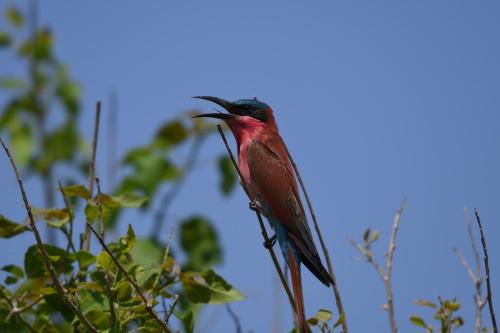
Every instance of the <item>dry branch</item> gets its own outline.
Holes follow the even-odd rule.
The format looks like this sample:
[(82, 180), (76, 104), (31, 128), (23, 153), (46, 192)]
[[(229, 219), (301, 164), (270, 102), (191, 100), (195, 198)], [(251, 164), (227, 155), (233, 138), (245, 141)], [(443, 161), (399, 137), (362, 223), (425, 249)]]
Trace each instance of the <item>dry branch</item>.
[(484, 237), (482, 226), (479, 214), (476, 208), (474, 212), (479, 227), (481, 238), (482, 248), (483, 246), (484, 262), (486, 275), (487, 297), (490, 315), (492, 323), (494, 333), (498, 333), (498, 329), (497, 327), (495, 314), (493, 306), (492, 298), (492, 294), (490, 281), (489, 259), (487, 250), (486, 241)]
[(388, 314), (391, 333), (397, 333), (398, 330), (395, 318), (394, 309), (394, 305), (392, 285), (392, 272), (393, 258), (396, 247), (396, 238), (399, 227), (401, 215), (405, 207), (404, 201), (403, 203), (397, 211), (393, 221), (393, 223), (388, 250), (386, 256), (385, 270), (377, 261), (374, 257), (369, 246), (371, 243), (367, 244), (365, 239), (365, 246), (361, 245), (353, 240), (351, 242), (374, 268), (384, 283), (386, 294), (387, 303), (384, 305), (384, 309), (388, 311)]
[(97, 332), (97, 331), (80, 310), (78, 306), (73, 301), (67, 290), (62, 286), (51, 260), (46, 250), (39, 232), (35, 224), (35, 220), (24, 187), (20, 174), (9, 150), (1, 138), (0, 139), (0, 143), (5, 151), (9, 159), (16, 176), (18, 182), (22, 197), (28, 216), (31, 228), (33, 232), (45, 266), (57, 291), (63, 298), (75, 315), (79, 318), (83, 325), (87, 327), (87, 329), (93, 332)]
[(284, 145), (297, 177), (301, 187), (309, 209), (312, 218), (316, 233), (317, 233), (325, 258), (327, 262), (329, 273), (331, 277), (333, 282), (332, 287), (338, 310), (339, 316), (342, 320), (340, 322), (342, 327), (343, 333), (348, 333), (348, 328), (344, 309), (341, 297), (336, 278), (335, 277), (333, 266), (330, 258), (328, 249), (325, 244), (322, 234), (320, 230), (312, 204), (303, 181), (297, 166), (286, 145)]
[(474, 261), (476, 269), (474, 273), (474, 271), (465, 258), (459, 250), (455, 248), (454, 252), (464, 267), (467, 273), (475, 286), (474, 302), (475, 306), (475, 318), (474, 333), (481, 333), (482, 311), (484, 306), (486, 305), (487, 299), (482, 297), (482, 285), (483, 279), (480, 259), (479, 254), (472, 230), (472, 225), (470, 220), (467, 214), (467, 210), (464, 209), (465, 222), (467, 226), (467, 230), (471, 245), (474, 256)]
[[(89, 164), (88, 185), (88, 189), (91, 197), (93, 194), (94, 182), (95, 172), (95, 168), (97, 148), (98, 139), (100, 122), (101, 103), (99, 100), (96, 104), (96, 108), (94, 129), (92, 145), (92, 153), (91, 160)], [(90, 221), (86, 221), (85, 231), (82, 240), (81, 249), (86, 250), (84, 251), (89, 251), (90, 245), (90, 230), (88, 226)]]

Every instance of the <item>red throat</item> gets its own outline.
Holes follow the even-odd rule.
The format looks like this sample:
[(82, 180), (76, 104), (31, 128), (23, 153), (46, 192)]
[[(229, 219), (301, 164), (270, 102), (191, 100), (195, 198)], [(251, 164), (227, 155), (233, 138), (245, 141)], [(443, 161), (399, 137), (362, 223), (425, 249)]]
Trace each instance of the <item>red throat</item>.
[(246, 183), (250, 184), (250, 175), (247, 160), (247, 150), (250, 143), (254, 140), (258, 139), (266, 129), (267, 125), (261, 121), (255, 119), (251, 117), (243, 116), (239, 116), (226, 121), (236, 140), (238, 148), (239, 167)]

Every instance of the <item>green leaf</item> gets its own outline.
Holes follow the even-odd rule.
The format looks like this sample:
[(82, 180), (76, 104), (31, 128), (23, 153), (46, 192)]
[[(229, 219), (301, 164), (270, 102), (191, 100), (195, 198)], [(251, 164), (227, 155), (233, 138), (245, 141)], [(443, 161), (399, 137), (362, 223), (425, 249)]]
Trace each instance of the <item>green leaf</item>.
[(135, 233), (131, 225), (129, 223), (128, 227), (127, 232), (125, 236), (120, 237), (119, 242), (121, 246), (121, 250), (125, 253), (127, 253), (131, 251), (135, 245), (136, 237)]
[(238, 301), (244, 299), (243, 295), (235, 289), (220, 276), (216, 274), (213, 270), (210, 269), (200, 274), (191, 272), (181, 274), (181, 279), (185, 294), (192, 303), (199, 303), (222, 304), (229, 302)]
[(80, 267), (84, 269), (95, 263), (96, 263), (96, 256), (95, 256), (91, 253), (84, 250), (79, 250), (76, 254), (72, 254), (79, 263)]
[(68, 197), (73, 197), (75, 196), (83, 198), (89, 200), (91, 197), (89, 190), (84, 186), (82, 185), (71, 185), (63, 188), (64, 192), (64, 194)]
[(74, 316), (74, 315), (73, 311), (69, 308), (64, 299), (59, 293), (52, 293), (48, 294), (44, 294), (44, 299), (48, 306), (53, 312), (57, 312), (61, 314), (67, 322), (71, 322), (73, 320)]
[(81, 310), (84, 315), (88, 314), (91, 311), (105, 311), (109, 310), (108, 305), (107, 299), (105, 298), (103, 294), (99, 293), (89, 290), (82, 290), (80, 293), (80, 306)]
[(69, 220), (69, 215), (67, 211), (62, 209), (51, 208), (47, 209), (32, 208), (32, 212), (36, 220), (43, 220), (47, 222), (51, 227), (59, 228), (65, 225)]
[(220, 179), (220, 189), (223, 194), (226, 195), (230, 194), (235, 187), (237, 179), (237, 174), (236, 176), (235, 168), (231, 160), (227, 155), (224, 155), (219, 158), (218, 163), (218, 167), (221, 178)]
[(167, 148), (171, 146), (176, 145), (184, 141), (189, 135), (188, 131), (184, 125), (181, 121), (175, 120), (177, 121), (172, 121), (165, 124), (159, 129), (157, 133), (154, 141), (162, 147)]
[(27, 226), (13, 222), (2, 215), (0, 215), (0, 238), (10, 238), (27, 230), (29, 230)]
[(56, 96), (64, 107), (71, 115), (75, 115), (78, 113), (80, 106), (80, 88), (77, 83), (70, 79), (66, 66), (60, 65), (57, 72), (57, 78), (58, 80), (55, 92)]
[(114, 263), (111, 257), (106, 251), (101, 251), (96, 258), (97, 267), (102, 268), (103, 268), (108, 271), (111, 271), (114, 267)]
[(319, 320), (324, 322), (328, 321), (332, 319), (332, 312), (326, 309), (320, 309), (317, 313), (315, 317), (319, 319)]
[(18, 278), (24, 278), (24, 274), (23, 270), (19, 267), (15, 265), (7, 265), (3, 267), (0, 269), (9, 273)]
[(179, 237), (181, 246), (187, 255), (186, 269), (198, 271), (202, 271), (222, 261), (222, 250), (218, 238), (217, 233), (211, 222), (205, 218), (200, 216), (193, 216), (181, 222)]
[(125, 193), (118, 196), (113, 196), (112, 199), (114, 203), (118, 205), (117, 207), (132, 208), (137, 208), (142, 206), (148, 199), (147, 197), (141, 196), (136, 195), (132, 193)]
[[(28, 87), (28, 83), (21, 78), (17, 77), (3, 77), (1, 78), (0, 79), (0, 88), (3, 89), (10, 90), (14, 90), (23, 89)], [(0, 47), (1, 45), (2, 33), (0, 30)]]
[(21, 13), (17, 8), (13, 7), (8, 7), (6, 10), (5, 15), (8, 21), (13, 25), (17, 27), (21, 27), (23, 25), (24, 19)]
[(132, 166), (133, 172), (123, 180), (121, 187), (122, 190), (127, 191), (140, 191), (148, 196), (152, 196), (160, 185), (165, 181), (171, 180), (176, 177), (179, 173), (177, 169), (163, 154), (158, 152), (151, 147), (141, 147), (132, 150), (127, 154), (123, 162), (126, 165)]
[(131, 252), (134, 262), (146, 268), (149, 268), (154, 266), (158, 266), (161, 262), (163, 258), (163, 249), (155, 242), (148, 238), (138, 238), (134, 247)]
[(17, 163), (21, 167), (26, 166), (31, 157), (34, 148), (33, 144), (33, 140), (31, 130), (29, 126), (18, 121), (14, 121), (11, 125), (11, 141), (14, 157)]
[(463, 326), (464, 322), (464, 320), (460, 317), (456, 317), (451, 320), (451, 325), (457, 327)]
[(417, 316), (410, 316), (410, 322), (419, 327), (427, 328), (427, 325), (423, 319)]
[[(24, 269), (28, 278), (37, 278), (42, 277), (48, 275), (48, 272), (45, 267), (46, 266), (37, 244), (30, 246), (25, 255), (24, 264)], [(65, 250), (55, 246), (47, 244), (44, 244), (44, 247), (50, 258), (57, 273), (70, 272), (72, 269), (71, 265), (72, 259), (70, 256), (66, 256), (66, 261), (61, 260), (65, 257)]]
[(0, 30), (0, 47), (6, 47), (10, 45), (12, 41), (10, 36), (7, 32), (3, 31)]
[(194, 327), (194, 315), (193, 311), (187, 311), (186, 313), (180, 314), (176, 312), (176, 316), (180, 319), (183, 325), (185, 333), (193, 333)]
[(436, 304), (433, 303), (433, 302), (426, 300), (417, 300), (415, 303), (418, 305), (432, 308), (436, 308)]
[(456, 311), (460, 308), (460, 304), (459, 302), (451, 301), (445, 301), (443, 304), (444, 308), (445, 308), (451, 311)]
[(34, 58), (37, 60), (44, 61), (52, 59), (52, 54), (53, 38), (49, 30), (45, 28), (46, 29), (41, 29), (36, 32), (35, 36), (29, 39), (23, 43), (20, 47), (18, 52), (22, 56), (30, 58)]

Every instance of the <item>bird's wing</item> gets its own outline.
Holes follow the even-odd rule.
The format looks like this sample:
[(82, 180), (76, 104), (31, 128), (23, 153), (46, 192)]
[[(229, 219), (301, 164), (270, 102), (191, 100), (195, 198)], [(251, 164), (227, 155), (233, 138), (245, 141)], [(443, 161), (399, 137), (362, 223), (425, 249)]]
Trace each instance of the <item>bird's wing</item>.
[(331, 279), (322, 264), (313, 241), (312, 237), (298, 192), (294, 174), (290, 169), (287, 156), (281, 156), (267, 145), (259, 141), (253, 141), (248, 148), (248, 165), (253, 185), (257, 187), (258, 191), (262, 198), (270, 207), (273, 214), (286, 229), (291, 242), (295, 249), (301, 255), (300, 259), (319, 280), (328, 285)]

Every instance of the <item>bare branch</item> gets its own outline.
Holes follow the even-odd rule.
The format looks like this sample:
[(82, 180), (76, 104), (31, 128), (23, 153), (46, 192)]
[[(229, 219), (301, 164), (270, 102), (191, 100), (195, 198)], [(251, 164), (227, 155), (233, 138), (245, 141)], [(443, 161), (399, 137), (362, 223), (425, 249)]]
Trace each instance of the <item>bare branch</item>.
[[(216, 125), (219, 132), (227, 150), (231, 160), (239, 176), (241, 185), (248, 197), (251, 202), (254, 202), (254, 199), (251, 195), (245, 182), (238, 165), (231, 150), (227, 140), (223, 131), (220, 125)], [(295, 302), (290, 289), (286, 281), (275, 254), (273, 248), (271, 246), (267, 247), (267, 248), (271, 256), (274, 265), (279, 276), (283, 286), (287, 294), (291, 305), (294, 310), (295, 308)], [(265, 243), (268, 244), (269, 242), (269, 238), (260, 212), (258, 209), (254, 209), (255, 213), (257, 217)]]
[[(95, 168), (96, 158), (98, 139), (100, 120), (101, 107), (101, 103), (99, 100), (96, 104), (96, 108), (94, 129), (92, 147), (92, 153), (91, 160), (89, 164), (88, 185), (88, 189), (92, 197), (93, 194), (94, 183), (95, 173)], [(86, 221), (86, 225), (85, 230), (83, 237), (83, 241), (81, 245), (81, 248), (86, 251), (89, 251), (90, 245), (90, 231), (88, 227), (90, 221)]]
[(98, 332), (94, 327), (82, 313), (78, 307), (71, 298), (69, 293), (62, 285), (58, 278), (57, 274), (50, 258), (46, 250), (39, 232), (36, 226), (34, 217), (24, 187), (20, 174), (9, 150), (1, 138), (0, 139), (0, 143), (5, 151), (9, 159), (16, 176), (18, 182), (22, 197), (28, 216), (31, 228), (33, 232), (40, 252), (46, 268), (58, 293), (60, 294), (76, 316), (79, 318), (83, 325), (87, 327), (87, 329), (93, 332)]
[(169, 320), (174, 311), (176, 306), (178, 303), (179, 299), (179, 295), (176, 294), (173, 299), (172, 305), (171, 306), (168, 312), (165, 316), (165, 321), (167, 324)]
[(479, 214), (476, 208), (474, 212), (475, 214), (476, 220), (479, 227), (481, 238), (482, 248), (483, 246), (484, 262), (486, 275), (487, 297), (489, 308), (490, 315), (492, 323), (494, 333), (498, 333), (498, 329), (497, 327), (495, 314), (493, 306), (492, 298), (492, 294), (490, 281), (489, 259), (487, 250), (486, 241), (484, 237), (482, 226)]
[(404, 201), (396, 213), (393, 224), (390, 240), (389, 248), (387, 256), (386, 265), (386, 275), (384, 281), (386, 287), (386, 291), (388, 310), (391, 329), (392, 333), (397, 333), (397, 326), (394, 313), (394, 306), (392, 286), (391, 278), (392, 276), (392, 267), (393, 257), (396, 247), (396, 238), (402, 212), (403, 212), (405, 207)]
[(343, 333), (348, 333), (348, 329), (347, 322), (343, 305), (337, 281), (335, 276), (332, 262), (330, 258), (328, 249), (325, 244), (322, 234), (320, 230), (312, 204), (305, 186), (297, 166), (286, 145), (283, 144), (287, 152), (289, 158), (291, 162), (305, 198), (313, 221), (314, 227), (318, 236), (328, 267), (329, 273), (331, 277), (333, 282), (332, 287), (338, 310), (339, 315), (342, 319), (341, 324)]
[(396, 248), (396, 238), (399, 227), (401, 215), (405, 207), (404, 201), (403, 203), (397, 211), (394, 218), (393, 223), (388, 250), (386, 254), (386, 261), (385, 270), (375, 259), (370, 249), (370, 241), (363, 246), (353, 240), (351, 242), (374, 268), (383, 281), (385, 287), (387, 303), (384, 305), (384, 309), (388, 311), (389, 320), (391, 331), (391, 333), (397, 333), (398, 330), (395, 318), (394, 309), (394, 305), (392, 285), (392, 269), (394, 253)]

